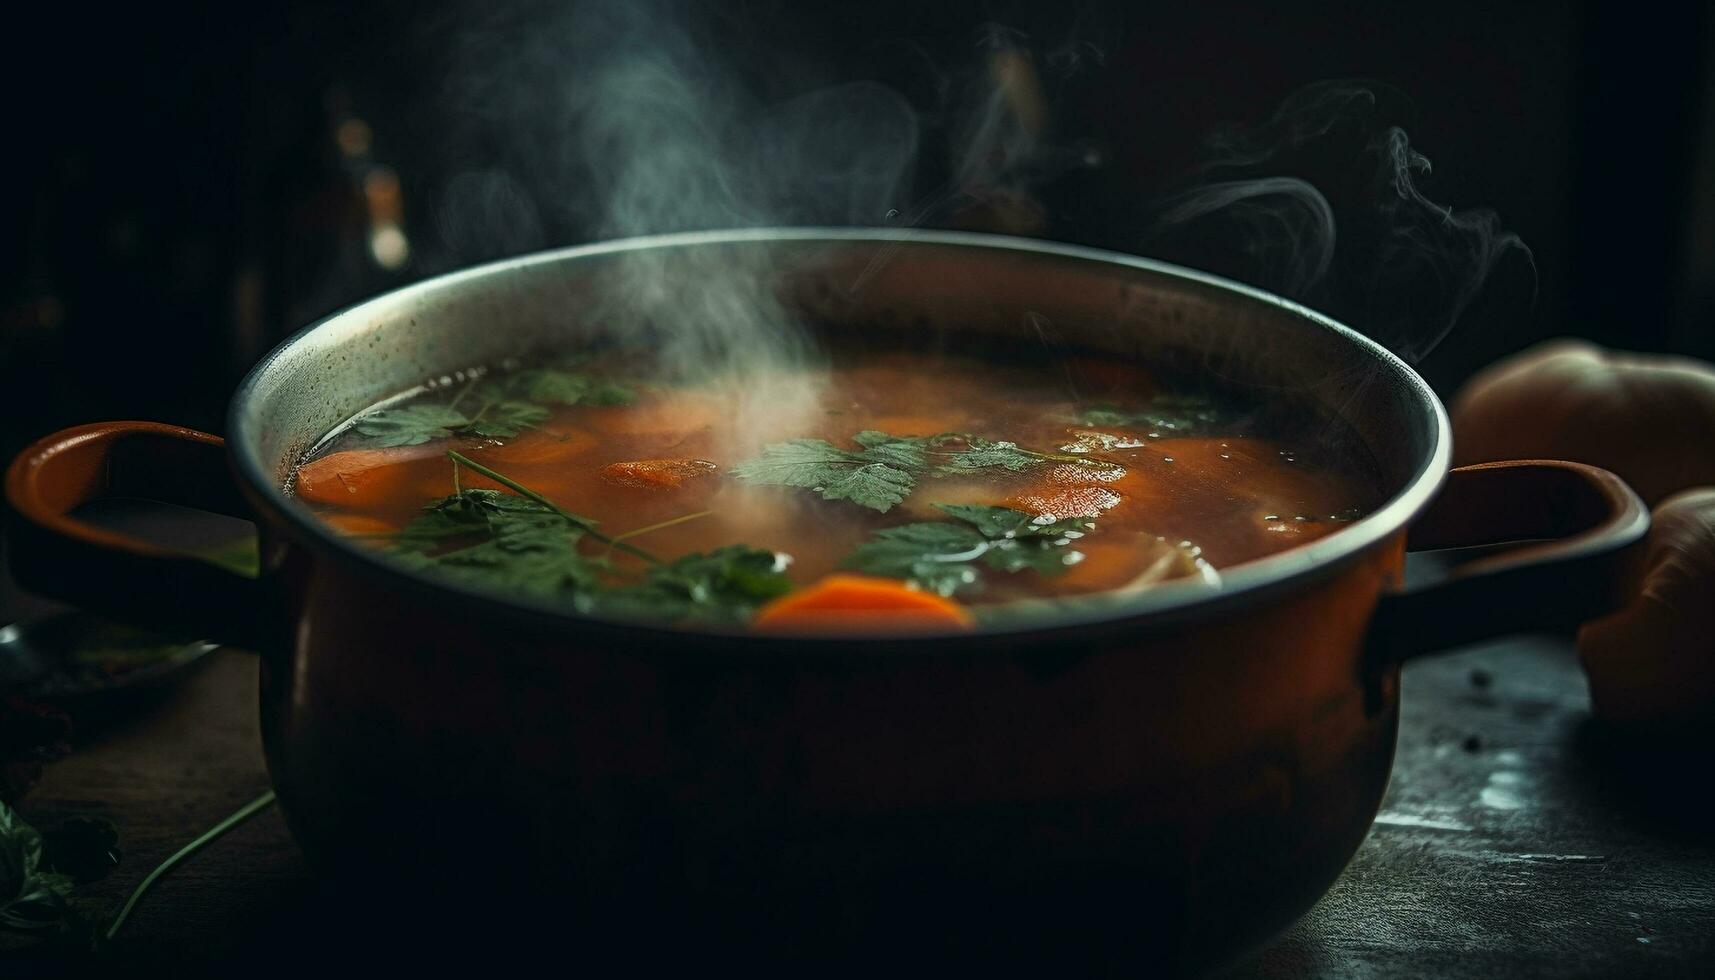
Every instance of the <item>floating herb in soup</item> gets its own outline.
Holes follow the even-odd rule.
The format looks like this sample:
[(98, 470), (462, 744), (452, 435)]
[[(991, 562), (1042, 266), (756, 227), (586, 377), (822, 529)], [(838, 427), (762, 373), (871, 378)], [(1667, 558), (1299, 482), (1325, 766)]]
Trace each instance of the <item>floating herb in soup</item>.
[(291, 489), (333, 527), (423, 573), (500, 594), (538, 596), (581, 612), (658, 623), (715, 624), (796, 631), (955, 628), (1000, 611), (1187, 580), (1217, 587), (1220, 569), (1281, 551), (1332, 532), (1370, 508), (1372, 482), (1319, 456), (1303, 419), (1271, 418), (1222, 395), (1168, 388), (1136, 368), (1075, 357), (1051, 368), (974, 359), (873, 354), (735, 383), (675, 380), (651, 374), (636, 357), (615, 354), (574, 362), (475, 372), (434, 385), (356, 417), (296, 470)]

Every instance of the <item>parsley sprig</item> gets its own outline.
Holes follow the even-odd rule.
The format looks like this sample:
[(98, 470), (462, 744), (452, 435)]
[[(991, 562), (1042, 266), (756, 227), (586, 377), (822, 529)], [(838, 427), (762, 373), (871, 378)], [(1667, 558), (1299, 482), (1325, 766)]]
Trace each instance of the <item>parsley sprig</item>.
[[(542, 596), (567, 597), (579, 611), (668, 622), (688, 619), (729, 623), (744, 623), (757, 606), (790, 590), (783, 558), (770, 551), (737, 544), (667, 561), (627, 540), (709, 515), (705, 510), (611, 536), (597, 529), (596, 522), (564, 508), (552, 499), (452, 449), (446, 453), (456, 466), (478, 472), (513, 492), (465, 488), (429, 505), (417, 519), (389, 539), (392, 552), (404, 563), (474, 586)], [(617, 549), (642, 560), (647, 566), (641, 573), (616, 566), (610, 556)], [(606, 548), (583, 550), (586, 539)]]
[(1029, 570), (1048, 576), (1057, 575), (1083, 558), (1071, 545), (1095, 527), (1087, 519), (1044, 520), (1021, 510), (991, 506), (936, 504), (954, 520), (906, 524), (877, 531), (848, 557), (844, 566), (871, 574), (905, 579), (925, 590), (946, 596), (977, 590), (982, 586), (981, 567), (1009, 574)]
[[(631, 388), (564, 367), (527, 369), (472, 381), (447, 404), (415, 404), (374, 412), (355, 421), (354, 429), (368, 438), (370, 445), (381, 448), (415, 445), (439, 439), (463, 436), (510, 438), (529, 428), (539, 427), (550, 418), (550, 405), (570, 406), (581, 404), (611, 405), (628, 403), (634, 397)], [(468, 414), (458, 407), (470, 396), (478, 407)]]
[(823, 439), (797, 439), (765, 446), (761, 456), (737, 464), (731, 474), (751, 484), (787, 486), (815, 491), (829, 501), (847, 500), (885, 514), (910, 494), (920, 478), (966, 474), (997, 468), (1016, 472), (1050, 461), (1088, 464), (1092, 461), (1079, 456), (1035, 452), (1005, 441), (996, 441), (958, 432), (925, 437), (898, 436), (867, 429), (851, 437), (858, 450), (845, 449)]
[(4, 803), (0, 801), (0, 928), (32, 931), (54, 928), (68, 917), (68, 902), (74, 883), (72, 876), (51, 871), (45, 858), (43, 836)]

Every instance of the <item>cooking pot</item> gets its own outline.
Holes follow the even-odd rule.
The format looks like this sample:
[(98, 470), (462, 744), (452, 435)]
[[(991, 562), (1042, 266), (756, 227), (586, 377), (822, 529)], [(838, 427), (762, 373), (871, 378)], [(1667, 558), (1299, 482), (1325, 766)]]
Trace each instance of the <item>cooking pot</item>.
[[(435, 278), (332, 315), (281, 345), (250, 373), (233, 398), (226, 438), (140, 421), (88, 425), (48, 436), (17, 457), (7, 476), (14, 572), (24, 586), (124, 618), (238, 644), (261, 653), (260, 707), (268, 767), (289, 825), (309, 858), (331, 872), (420, 881), (505, 877), (557, 894), (581, 910), (564, 921), (591, 942), (667, 928), (752, 951), (939, 952), (1012, 964), (1040, 953), (1195, 972), (1258, 945), (1308, 909), (1363, 841), (1388, 780), (1397, 729), (1400, 663), (1417, 654), (1507, 632), (1565, 626), (1616, 606), (1620, 561), (1647, 530), (1647, 510), (1613, 474), (1573, 463), (1528, 460), (1449, 470), (1450, 428), (1435, 395), (1406, 364), (1351, 329), (1259, 290), (1144, 259), (1057, 244), (972, 234), (878, 230), (762, 229), (655, 237), (558, 250)], [(694, 631), (585, 617), (523, 597), (477, 593), (411, 573), (325, 527), (281, 487), (294, 464), (329, 431), (360, 410), (426, 380), (546, 347), (572, 351), (616, 335), (649, 344), (662, 312), (627, 301), (640, 277), (686, 291), (730, 270), (766, 271), (759, 285), (820, 335), (877, 347), (1075, 352), (1201, 376), (1325, 421), (1323, 441), (1383, 489), (1375, 512), (1311, 544), (1224, 570), (1221, 588), (1179, 583), (953, 635), (809, 637)], [(79, 519), (76, 507), (99, 496), (145, 497), (246, 517), (258, 525), (263, 566), (255, 580)], [(1467, 562), (1406, 563), (1406, 552), (1506, 544)]]

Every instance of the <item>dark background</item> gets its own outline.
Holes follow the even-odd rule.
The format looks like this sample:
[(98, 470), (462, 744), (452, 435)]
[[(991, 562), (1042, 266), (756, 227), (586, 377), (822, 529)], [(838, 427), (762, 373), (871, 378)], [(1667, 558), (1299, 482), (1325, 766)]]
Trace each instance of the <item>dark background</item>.
[[(587, 240), (597, 234), (574, 199), (507, 241), (451, 242), (435, 211), (446, 185), (469, 167), (513, 164), (530, 151), (531, 133), (470, 127), (453, 64), (467, 55), (471, 24), (490, 24), (502, 7), (514, 30), (553, 22), (553, 5), (257, 2), (218, 5), (40, 6), (15, 14), (0, 72), (10, 97), (0, 221), (0, 446), (6, 455), (55, 426), (110, 417), (153, 418), (218, 430), (226, 398), (244, 369), (278, 340), (324, 313), (404, 282), (511, 251)], [(1710, 99), (1712, 31), (1704, 5), (1566, 4), (1307, 4), (1255, 9), (1231, 4), (876, 2), (830, 6), (757, 0), (697, 6), (713, 24), (708, 35), (765, 100), (840, 79), (879, 78), (923, 105), (928, 132), (914, 187), (922, 194), (946, 179), (948, 121), (931, 110), (939, 84), (972, 61), (979, 24), (1002, 22), (1039, 50), (1068, 43), (1101, 56), (1051, 89), (1055, 136), (1100, 147), (1105, 164), (1037, 186), (1049, 238), (1143, 251), (1149, 201), (1181, 178), (1201, 138), (1221, 121), (1261, 121), (1291, 91), (1322, 78), (1371, 78), (1404, 94), (1399, 121), (1437, 166), (1423, 188), (1440, 203), (1493, 206), (1535, 253), (1535, 296), (1514, 267), (1420, 366), (1445, 395), (1477, 366), (1547, 335), (1578, 334), (1621, 347), (1715, 355), (1715, 98)], [(412, 248), (401, 268), (383, 268), (368, 247), (377, 222), (396, 222)]]

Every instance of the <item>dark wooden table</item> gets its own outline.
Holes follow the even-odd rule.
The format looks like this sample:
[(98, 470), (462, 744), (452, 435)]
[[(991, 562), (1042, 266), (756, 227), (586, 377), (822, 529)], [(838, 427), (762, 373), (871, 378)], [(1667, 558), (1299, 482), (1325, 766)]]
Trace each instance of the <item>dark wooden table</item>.
[[(1715, 951), (1715, 844), (1708, 817), (1710, 772), (1689, 759), (1624, 748), (1589, 729), (1586, 691), (1569, 647), (1559, 640), (1535, 639), (1487, 646), (1424, 661), (1407, 669), (1402, 738), (1394, 780), (1372, 834), (1341, 879), (1313, 911), (1274, 944), (1231, 974), (1238, 977), (1336, 977), (1707, 976)], [(125, 859), (114, 874), (82, 891), (116, 908), (141, 878), (171, 852), (267, 788), (256, 726), (256, 662), (244, 652), (220, 651), (171, 692), (53, 765), (23, 810), (40, 827), (80, 813), (108, 817), (121, 827)], [(284, 921), (297, 942), (314, 949), (318, 888), (276, 811), (271, 810), (216, 843), (156, 885), (107, 956), (113, 966), (211, 956), (263, 965), (278, 950)]]

